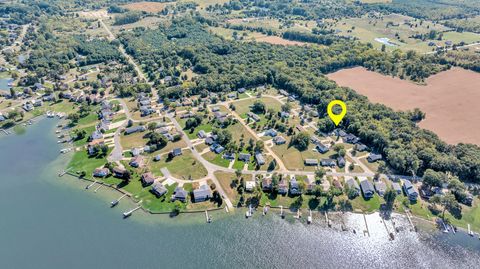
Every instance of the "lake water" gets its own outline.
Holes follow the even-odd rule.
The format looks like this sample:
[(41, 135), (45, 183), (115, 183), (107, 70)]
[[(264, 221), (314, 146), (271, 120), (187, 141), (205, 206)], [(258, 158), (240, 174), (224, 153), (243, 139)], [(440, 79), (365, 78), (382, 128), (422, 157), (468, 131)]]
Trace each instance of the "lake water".
[(422, 232), (416, 233), (408, 231), (408, 222), (401, 216), (394, 220), (401, 230), (394, 241), (389, 241), (384, 226), (375, 215), (367, 216), (371, 237), (353, 233), (351, 229), (356, 228), (359, 232), (364, 224), (362, 215), (346, 217), (344, 223), (351, 231), (343, 232), (337, 230), (338, 222), (334, 222), (334, 229), (325, 227), (323, 218), (317, 216), (311, 226), (289, 218), (282, 220), (271, 212), (264, 218), (257, 212), (252, 219), (244, 219), (244, 210), (237, 210), (236, 214), (215, 213), (213, 223), (206, 225), (203, 214), (193, 215), (184, 214), (172, 219), (166, 216), (152, 216), (137, 212), (129, 219), (123, 220), (120, 213), (134, 206), (127, 200), (122, 200), (118, 208), (109, 209), (109, 202), (120, 195), (106, 189), (99, 189), (97, 193), (92, 190), (84, 190), (87, 183), (65, 176), (59, 179), (57, 175), (68, 162), (67, 156), (58, 157), (60, 146), (56, 144), (54, 120), (45, 119), (29, 127), (24, 134), (0, 137), (0, 268), (207, 268), (423, 268), (477, 268), (480, 261), (480, 242), (464, 234), (446, 235), (440, 233)]
[(0, 78), (0, 91), (9, 91), (11, 87), (8, 84), (13, 81), (11, 78)]

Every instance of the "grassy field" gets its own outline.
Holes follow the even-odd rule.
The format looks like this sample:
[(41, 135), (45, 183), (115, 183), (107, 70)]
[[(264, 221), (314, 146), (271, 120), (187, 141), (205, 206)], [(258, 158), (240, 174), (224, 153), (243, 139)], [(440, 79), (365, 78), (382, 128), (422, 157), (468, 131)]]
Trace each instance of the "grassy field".
[(364, 42), (369, 42), (379, 49), (383, 45), (374, 38), (388, 38), (398, 46), (386, 46), (388, 50), (392, 50), (399, 48), (406, 50), (414, 50), (420, 52), (426, 52), (430, 51), (434, 48), (427, 45), (431, 41), (439, 45), (444, 45), (447, 40), (457, 43), (463, 41), (467, 43), (472, 43), (479, 40), (480, 35), (468, 32), (459, 33), (455, 32), (445, 32), (442, 40), (428, 40), (423, 41), (419, 39), (415, 39), (410, 36), (417, 34), (426, 34), (432, 30), (436, 30), (440, 32), (449, 31), (450, 29), (440, 24), (429, 21), (424, 21), (416, 20), (412, 17), (396, 14), (392, 14), (374, 18), (366, 16), (359, 18), (343, 19), (334, 24), (332, 28), (338, 31), (340, 35), (357, 37)]
[(379, 210), (381, 204), (384, 203), (383, 198), (382, 198), (376, 194), (370, 199), (366, 201), (362, 195), (360, 195), (351, 201), (352, 205), (354, 209), (359, 210), (365, 213), (371, 213), (376, 211)]
[(140, 132), (128, 135), (122, 134), (120, 137), (121, 144), (124, 149), (125, 150), (130, 149), (136, 147), (142, 147), (146, 145), (147, 141), (147, 139), (143, 138), (145, 136), (146, 132)]
[(89, 126), (91, 127), (79, 128), (77, 129), (81, 130), (85, 130), (86, 134), (84, 138), (80, 140), (74, 141), (74, 145), (77, 147), (80, 147), (86, 145), (90, 136), (95, 130), (95, 126)]
[(270, 107), (276, 111), (280, 111), (281, 107), (281, 103), (277, 100), (273, 98), (269, 97), (263, 97), (259, 98), (255, 98), (240, 100), (232, 103), (236, 106), (236, 111), (240, 116), (245, 117), (246, 113), (250, 112), (250, 106), (256, 101), (260, 101), (264, 103), (266, 107), (267, 111)]
[(310, 144), (308, 149), (304, 151), (300, 151), (294, 147), (289, 147), (287, 139), (287, 143), (282, 145), (277, 146), (273, 146), (272, 150), (274, 151), (276, 155), (282, 159), (287, 169), (296, 170), (301, 170), (312, 171), (316, 168), (312, 166), (304, 166), (304, 159), (318, 159), (327, 158), (334, 154), (334, 152), (330, 151), (325, 154), (321, 154), (312, 150), (316, 147), (312, 144)]
[(207, 171), (205, 167), (195, 159), (190, 151), (184, 151), (182, 155), (178, 156), (171, 160), (167, 160), (167, 158), (163, 158), (160, 162), (150, 162), (149, 167), (152, 173), (158, 176), (162, 175), (160, 169), (166, 167), (172, 175), (177, 178), (186, 180), (190, 178), (195, 179), (199, 179), (207, 176)]
[[(212, 125), (209, 123), (206, 122), (208, 121), (207, 119), (203, 119), (202, 124), (196, 127), (193, 132), (190, 132), (190, 130), (185, 130), (185, 132), (187, 135), (189, 139), (194, 139), (198, 138), (197, 135), (200, 130), (202, 130), (208, 133), (212, 131)], [(180, 117), (177, 117), (177, 120), (182, 127), (183, 128), (185, 128), (186, 123), (187, 119), (180, 119)]]
[(214, 174), (219, 182), (222, 188), (226, 193), (229, 199), (233, 201), (235, 201), (237, 198), (237, 194), (236, 190), (233, 190), (230, 185), (232, 180), (235, 176), (233, 173), (219, 172), (215, 172)]
[[(85, 171), (87, 176), (91, 176), (94, 170), (102, 166), (107, 162), (106, 157), (102, 158), (92, 157), (88, 156), (87, 151), (85, 150), (80, 150), (82, 151), (77, 151), (74, 153), (72, 158), (69, 164), (67, 169), (72, 171), (73, 172), (81, 171)], [(108, 156), (109, 152), (107, 155)]]
[(228, 167), (230, 162), (230, 161), (223, 158), (222, 157), (223, 154), (216, 154), (213, 152), (208, 152), (202, 155), (202, 156), (208, 161), (214, 164), (224, 167)]

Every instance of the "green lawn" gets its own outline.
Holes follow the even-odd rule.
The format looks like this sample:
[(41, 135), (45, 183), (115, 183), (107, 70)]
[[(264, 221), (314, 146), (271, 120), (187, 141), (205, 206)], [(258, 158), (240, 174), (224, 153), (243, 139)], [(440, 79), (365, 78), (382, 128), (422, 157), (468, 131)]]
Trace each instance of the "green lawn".
[(224, 167), (228, 167), (230, 162), (230, 161), (223, 158), (222, 157), (223, 154), (216, 154), (213, 152), (208, 152), (202, 155), (207, 161), (208, 161), (214, 164)]
[[(75, 152), (69, 164), (67, 169), (71, 170), (73, 172), (81, 171), (85, 171), (87, 177), (90, 177), (95, 169), (100, 167), (106, 164), (107, 160), (106, 161), (106, 157), (101, 158), (93, 157), (89, 157), (86, 150), (83, 150)], [(108, 155), (110, 152), (106, 154)]]
[[(84, 138), (80, 140), (74, 141), (74, 146), (76, 147), (80, 147), (86, 145), (88, 143), (87, 141), (92, 133), (95, 131), (95, 126), (89, 126), (91, 127), (82, 128), (77, 130), (85, 130), (86, 132), (86, 134)], [(73, 132), (72, 133), (73, 135)]]
[(149, 167), (152, 173), (156, 175), (162, 175), (160, 169), (166, 167), (173, 176), (180, 179), (189, 179), (190, 175), (194, 179), (199, 179), (207, 176), (207, 171), (205, 167), (199, 162), (195, 159), (190, 151), (183, 151), (182, 155), (178, 156), (171, 160), (168, 160), (165, 155), (165, 158), (158, 162), (150, 162)]
[(370, 213), (379, 210), (381, 204), (384, 203), (383, 198), (382, 198), (376, 194), (370, 199), (369, 200), (365, 200), (363, 196), (360, 194), (359, 196), (352, 200), (351, 201), (353, 208), (356, 209), (360, 210), (365, 213)]

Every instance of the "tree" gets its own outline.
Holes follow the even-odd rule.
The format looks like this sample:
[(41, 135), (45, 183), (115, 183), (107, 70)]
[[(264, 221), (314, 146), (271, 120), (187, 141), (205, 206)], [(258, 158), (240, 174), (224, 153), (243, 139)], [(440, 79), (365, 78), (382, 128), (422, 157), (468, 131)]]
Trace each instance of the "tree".
[(292, 137), (291, 144), (294, 146), (299, 150), (302, 151), (307, 149), (309, 145), (310, 141), (310, 137), (308, 133), (304, 132), (301, 132)]
[(264, 114), (266, 112), (266, 108), (264, 103), (263, 102), (256, 100), (258, 101), (255, 101), (251, 108), (251, 110), (253, 113), (260, 114)]
[(443, 183), (447, 181), (447, 175), (441, 172), (437, 172), (430, 169), (427, 169), (423, 177), (423, 183), (425, 186), (432, 187), (441, 187)]
[(264, 148), (264, 142), (262, 140), (258, 140), (257, 142), (256, 140), (255, 147), (255, 151), (258, 152), (263, 152)]
[(147, 129), (152, 132), (157, 128), (157, 123), (155, 122), (150, 122), (149, 124), (148, 122)]
[(434, 195), (430, 200), (431, 203), (435, 204), (439, 204), (443, 206), (442, 215), (442, 219), (445, 219), (445, 211), (448, 210), (452, 215), (457, 216), (458, 216), (459, 212), (461, 215), (461, 208), (458, 203), (454, 195), (449, 193), (442, 196), (438, 195)]
[(326, 174), (325, 168), (321, 167), (315, 170), (315, 178), (317, 182), (317, 183), (321, 183), (323, 179), (323, 178)]
[(384, 197), (386, 204), (386, 206), (387, 210), (391, 211), (393, 207), (394, 203), (397, 193), (393, 189), (389, 189), (385, 192)]

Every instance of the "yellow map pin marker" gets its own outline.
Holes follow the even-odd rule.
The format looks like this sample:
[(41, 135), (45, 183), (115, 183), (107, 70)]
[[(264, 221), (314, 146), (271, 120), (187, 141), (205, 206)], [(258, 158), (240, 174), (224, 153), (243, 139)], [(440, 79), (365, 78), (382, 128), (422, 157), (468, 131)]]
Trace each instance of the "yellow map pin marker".
[[(327, 108), (327, 112), (329, 116), (335, 124), (337, 127), (338, 125), (346, 114), (347, 113), (347, 109), (346, 104), (342, 101), (338, 100), (334, 100), (329, 103)], [(339, 105), (340, 106), (342, 110), (340, 114), (334, 114), (333, 109), (333, 108), (335, 105)]]

